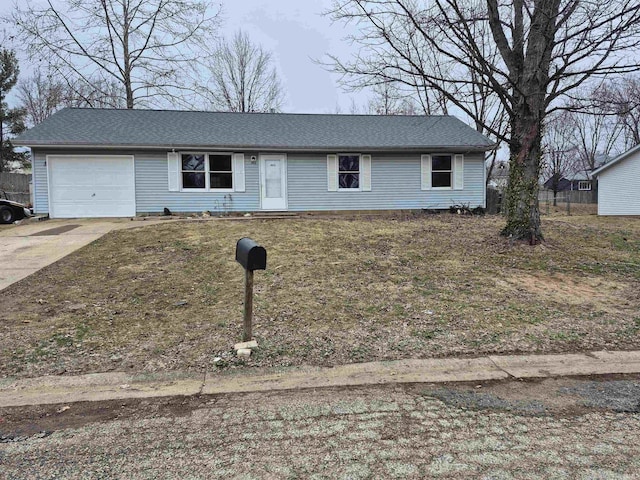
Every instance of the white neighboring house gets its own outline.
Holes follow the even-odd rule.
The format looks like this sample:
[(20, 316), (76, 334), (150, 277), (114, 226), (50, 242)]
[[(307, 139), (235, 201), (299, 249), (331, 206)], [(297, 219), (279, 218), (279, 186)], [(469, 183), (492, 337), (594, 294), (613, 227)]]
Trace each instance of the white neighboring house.
[(598, 177), (598, 215), (640, 215), (640, 145), (629, 150), (592, 172), (593, 175)]

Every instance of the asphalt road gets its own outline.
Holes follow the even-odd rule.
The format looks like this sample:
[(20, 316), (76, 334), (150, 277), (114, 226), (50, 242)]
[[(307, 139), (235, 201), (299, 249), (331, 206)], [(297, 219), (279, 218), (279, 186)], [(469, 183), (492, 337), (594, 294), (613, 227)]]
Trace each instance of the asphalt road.
[(640, 478), (640, 378), (627, 376), (604, 379), (552, 379), (536, 382), (503, 382), (463, 385), (425, 385), (383, 386), (159, 399), (0, 409), (0, 479), (90, 479), (123, 478), (129, 479), (262, 478), (276, 479), (363, 478), (608, 479)]

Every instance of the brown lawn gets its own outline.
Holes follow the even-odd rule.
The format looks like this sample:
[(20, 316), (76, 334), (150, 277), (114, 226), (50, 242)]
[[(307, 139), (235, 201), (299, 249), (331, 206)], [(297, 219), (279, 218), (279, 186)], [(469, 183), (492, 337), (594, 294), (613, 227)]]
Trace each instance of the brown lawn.
[(255, 334), (261, 349), (245, 364), (253, 366), (326, 365), (387, 359), (516, 352), (555, 352), (605, 348), (620, 349), (640, 348), (640, 219), (553, 216), (543, 221), (547, 242), (535, 247), (510, 242), (497, 234), (504, 220), (497, 217), (464, 217), (440, 215), (310, 218), (277, 220), (182, 222), (114, 232), (6, 290), (0, 298), (0, 376), (26, 376), (118, 370), (202, 370), (213, 365), (214, 356), (223, 356), (231, 367), (243, 365), (232, 356), (231, 348), (241, 337), (243, 271), (234, 260), (235, 241), (242, 236), (252, 236), (268, 249), (268, 270), (256, 273)]

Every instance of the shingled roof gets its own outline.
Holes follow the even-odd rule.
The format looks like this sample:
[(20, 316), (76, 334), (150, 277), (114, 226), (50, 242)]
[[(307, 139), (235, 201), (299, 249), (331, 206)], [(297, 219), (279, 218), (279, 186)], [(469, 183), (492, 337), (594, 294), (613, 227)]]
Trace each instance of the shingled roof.
[(248, 113), (151, 110), (97, 109), (66, 108), (56, 113), (42, 123), (29, 130), (14, 140), (14, 144), (33, 147), (44, 146), (65, 146), (195, 148), (201, 147), (237, 149), (328, 150), (361, 150), (432, 149), (467, 151), (485, 151), (494, 146), (490, 140), (453, 116), (402, 116)]

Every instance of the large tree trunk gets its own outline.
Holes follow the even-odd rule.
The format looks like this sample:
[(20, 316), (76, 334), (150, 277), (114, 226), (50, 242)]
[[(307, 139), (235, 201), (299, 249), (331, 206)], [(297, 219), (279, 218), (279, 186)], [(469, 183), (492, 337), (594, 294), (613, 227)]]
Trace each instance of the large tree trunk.
[(129, 41), (130, 39), (130, 29), (129, 4), (124, 1), (122, 5), (123, 9), (122, 15), (123, 21), (123, 27), (124, 33), (122, 38), (124, 70), (123, 73), (123, 82), (125, 87), (126, 97), (126, 109), (134, 109), (134, 96), (132, 87), (131, 70), (131, 58)]
[[(512, 238), (527, 240), (533, 245), (543, 240), (538, 202), (539, 176), (541, 168), (542, 140), (542, 128), (547, 106), (547, 89), (549, 85), (549, 74), (561, 0), (538, 0), (534, 2), (513, 0), (513, 29), (505, 35), (505, 27), (500, 17), (499, 1), (487, 0), (489, 19), (494, 39), (508, 67), (511, 86), (510, 137), (510, 161), (509, 184), (507, 195), (507, 223), (501, 233)], [(526, 16), (530, 16), (530, 25), (526, 29)], [(512, 45), (508, 42), (507, 36), (512, 36)], [(529, 10), (532, 3), (533, 11)]]
[[(510, 162), (509, 183), (506, 196), (507, 216), (507, 223), (501, 233), (512, 238), (526, 240), (533, 244), (539, 243), (543, 238), (541, 228), (538, 198), (539, 186), (538, 182), (541, 163), (541, 123), (539, 115), (532, 115), (530, 111), (517, 117), (512, 124), (512, 133), (514, 140), (510, 146)], [(522, 110), (529, 110), (525, 106)]]

